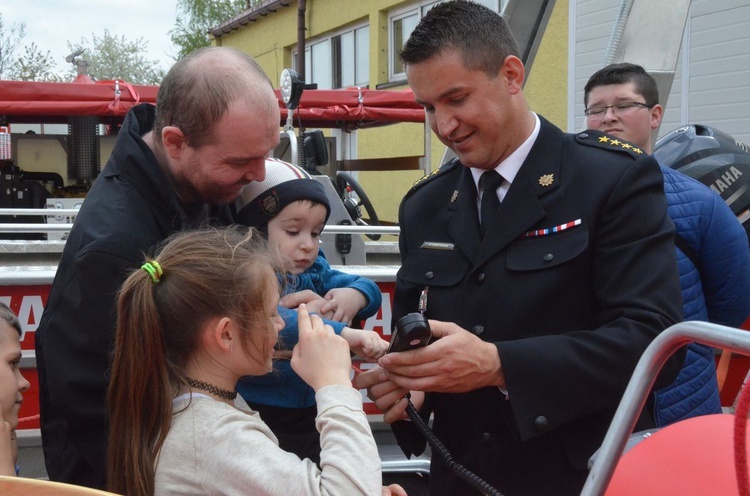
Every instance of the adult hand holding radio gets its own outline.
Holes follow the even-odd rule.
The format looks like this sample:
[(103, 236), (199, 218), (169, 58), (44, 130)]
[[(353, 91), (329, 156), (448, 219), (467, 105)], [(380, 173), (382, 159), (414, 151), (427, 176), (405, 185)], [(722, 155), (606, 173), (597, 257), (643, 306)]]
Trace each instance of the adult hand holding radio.
[(428, 346), (408, 353), (387, 354), (380, 359), (378, 363), (386, 371), (387, 377), (397, 385), (410, 390), (460, 393), (488, 386), (505, 387), (505, 381), (497, 349), (494, 344), (483, 341), (477, 336), (453, 323), (434, 320), (428, 320), (434, 341)]
[[(355, 380), (355, 386), (368, 390), (368, 396), (384, 413), (384, 421), (390, 423), (405, 418), (406, 399), (401, 400), (407, 392), (412, 392), (412, 402), (418, 410), (424, 395), (417, 391), (444, 392), (464, 392), (488, 386), (505, 387), (505, 382), (496, 345), (483, 341), (478, 337), (453, 323), (434, 320), (428, 320), (429, 327), (432, 332), (432, 342), (427, 346), (407, 351), (387, 354), (380, 358), (378, 366), (360, 374)], [(392, 340), (399, 339), (395, 335)]]
[[(442, 443), (430, 430), (425, 420), (418, 413), (424, 402), (424, 391), (464, 392), (485, 386), (505, 386), (497, 348), (493, 344), (485, 342), (455, 324), (433, 320), (428, 321), (421, 313), (409, 313), (396, 323), (389, 352), (380, 359), (378, 366), (355, 377), (355, 386), (368, 389), (368, 395), (383, 412), (383, 419), (387, 424), (406, 419), (412, 420), (430, 445), (435, 456), (441, 458), (451, 472), (477, 489), (482, 494), (501, 496), (495, 488), (461, 464), (456, 462)], [(407, 457), (413, 450), (399, 443)], [(433, 337), (438, 340), (426, 346)]]

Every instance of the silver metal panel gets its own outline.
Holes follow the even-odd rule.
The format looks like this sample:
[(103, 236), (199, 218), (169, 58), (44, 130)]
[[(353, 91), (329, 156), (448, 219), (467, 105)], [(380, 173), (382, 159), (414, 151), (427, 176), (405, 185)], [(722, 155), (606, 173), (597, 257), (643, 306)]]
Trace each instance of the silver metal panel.
[(632, 8), (619, 47), (615, 53), (612, 62), (636, 62), (648, 70), (665, 71), (674, 71), (679, 53), (681, 41), (690, 6), (690, 0), (661, 0), (657, 2), (650, 0), (634, 0)]
[(45, 285), (52, 284), (57, 268), (56, 266), (44, 266), (22, 265), (20, 266), (0, 266), (0, 286), (21, 285)]
[(335, 266), (334, 268), (343, 272), (355, 274), (367, 278), (376, 282), (395, 282), (397, 273), (400, 266), (398, 265), (385, 265), (381, 266), (367, 265), (365, 266)]
[[(0, 254), (11, 254), (20, 253), (24, 254), (29, 253), (61, 253), (65, 244), (64, 241), (23, 240), (22, 240), (2, 240), (0, 243)], [(11, 229), (8, 232), (18, 232)]]

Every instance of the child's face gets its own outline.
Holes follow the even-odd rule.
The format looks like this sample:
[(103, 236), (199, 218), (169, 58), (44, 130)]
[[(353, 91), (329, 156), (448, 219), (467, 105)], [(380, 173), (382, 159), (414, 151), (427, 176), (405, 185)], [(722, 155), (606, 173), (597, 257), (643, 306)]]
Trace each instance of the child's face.
[(20, 338), (17, 331), (4, 320), (0, 318), (0, 400), (2, 419), (8, 422), (13, 430), (17, 429), (18, 422), (18, 414), (22, 400), (22, 393), (29, 389), (30, 383), (21, 375), (20, 368), (21, 353)]
[(281, 253), (285, 258), (286, 270), (293, 274), (300, 274), (312, 266), (318, 254), (320, 234), (325, 225), (326, 209), (322, 204), (313, 205), (309, 200), (300, 200), (289, 204), (275, 217), (268, 222), (268, 236), (271, 244), (279, 247)]

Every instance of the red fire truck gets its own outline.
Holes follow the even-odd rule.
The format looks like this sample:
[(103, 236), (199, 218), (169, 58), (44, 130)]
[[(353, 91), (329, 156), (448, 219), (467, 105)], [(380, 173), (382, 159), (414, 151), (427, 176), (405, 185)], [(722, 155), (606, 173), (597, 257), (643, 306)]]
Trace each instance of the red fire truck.
[[(67, 234), (88, 188), (107, 159), (99, 159), (128, 110), (138, 103), (155, 103), (158, 87), (133, 85), (120, 81), (102, 81), (94, 83), (45, 83), (0, 81), (0, 113), (10, 126), (0, 129), (0, 253), (0, 299), (18, 315), (22, 325), (22, 372), (31, 383), (20, 412), (19, 439), (21, 454), (34, 453), (33, 459), (23, 459), (26, 476), (45, 476), (40, 450), (39, 404), (34, 343), (34, 334), (45, 306)], [(398, 233), (398, 227), (361, 227), (362, 216), (377, 223), (377, 215), (354, 175), (336, 169), (347, 162), (326, 157), (327, 152), (333, 149), (330, 138), (324, 138), (321, 132), (298, 133), (293, 127), (293, 121), (311, 128), (338, 128), (345, 132), (364, 125), (371, 126), (399, 122), (424, 122), (424, 111), (414, 100), (411, 91), (382, 91), (356, 88), (344, 90), (306, 90), (294, 110), (279, 96), (282, 140), (276, 155), (299, 164), (302, 154), (316, 154), (317, 165), (329, 172), (315, 176), (323, 183), (332, 199), (332, 210), (323, 240), (324, 250), (334, 266), (342, 261), (335, 242), (343, 235), (348, 241), (346, 265), (337, 268), (372, 278), (383, 292), (383, 304), (379, 312), (364, 323), (363, 327), (377, 331), (387, 339), (390, 335), (391, 305), (398, 259), (396, 242), (378, 241), (368, 247), (359, 234), (367, 230), (371, 238)], [(365, 406), (381, 450), (384, 471), (427, 474), (429, 466), (427, 456), (410, 460), (404, 458), (374, 405), (364, 395)], [(24, 170), (24, 157), (43, 155), (49, 147), (65, 149), (67, 163), (52, 171)], [(67, 134), (13, 132), (15, 128), (26, 129), (29, 123), (67, 124)]]

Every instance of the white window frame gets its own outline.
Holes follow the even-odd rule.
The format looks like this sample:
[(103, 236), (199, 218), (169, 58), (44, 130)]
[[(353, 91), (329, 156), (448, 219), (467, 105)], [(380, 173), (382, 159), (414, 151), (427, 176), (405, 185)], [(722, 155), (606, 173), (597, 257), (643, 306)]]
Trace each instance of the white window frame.
[[(369, 24), (365, 22), (360, 24), (354, 25), (326, 35), (321, 37), (314, 38), (306, 41), (305, 54), (306, 82), (319, 84), (318, 89), (337, 89), (342, 87), (361, 86), (368, 86), (369, 82)], [(354, 63), (354, 82), (352, 85), (340, 86), (336, 86), (336, 76), (335, 72), (336, 66), (333, 47), (334, 43), (334, 38), (341, 37), (351, 33), (355, 46), (353, 51)], [(330, 72), (329, 77), (330, 85), (322, 85), (312, 77), (316, 70), (313, 64), (311, 53), (312, 48), (322, 44), (328, 44), (327, 48), (329, 55), (326, 72)], [(296, 59), (297, 49), (292, 50), (292, 68), (296, 70)], [(363, 53), (366, 55), (367, 61), (363, 64), (358, 55)], [(365, 28), (368, 30), (366, 36), (358, 36), (358, 32)], [(358, 43), (362, 41), (368, 44), (363, 50), (358, 47)], [(361, 68), (365, 70), (358, 71)]]

